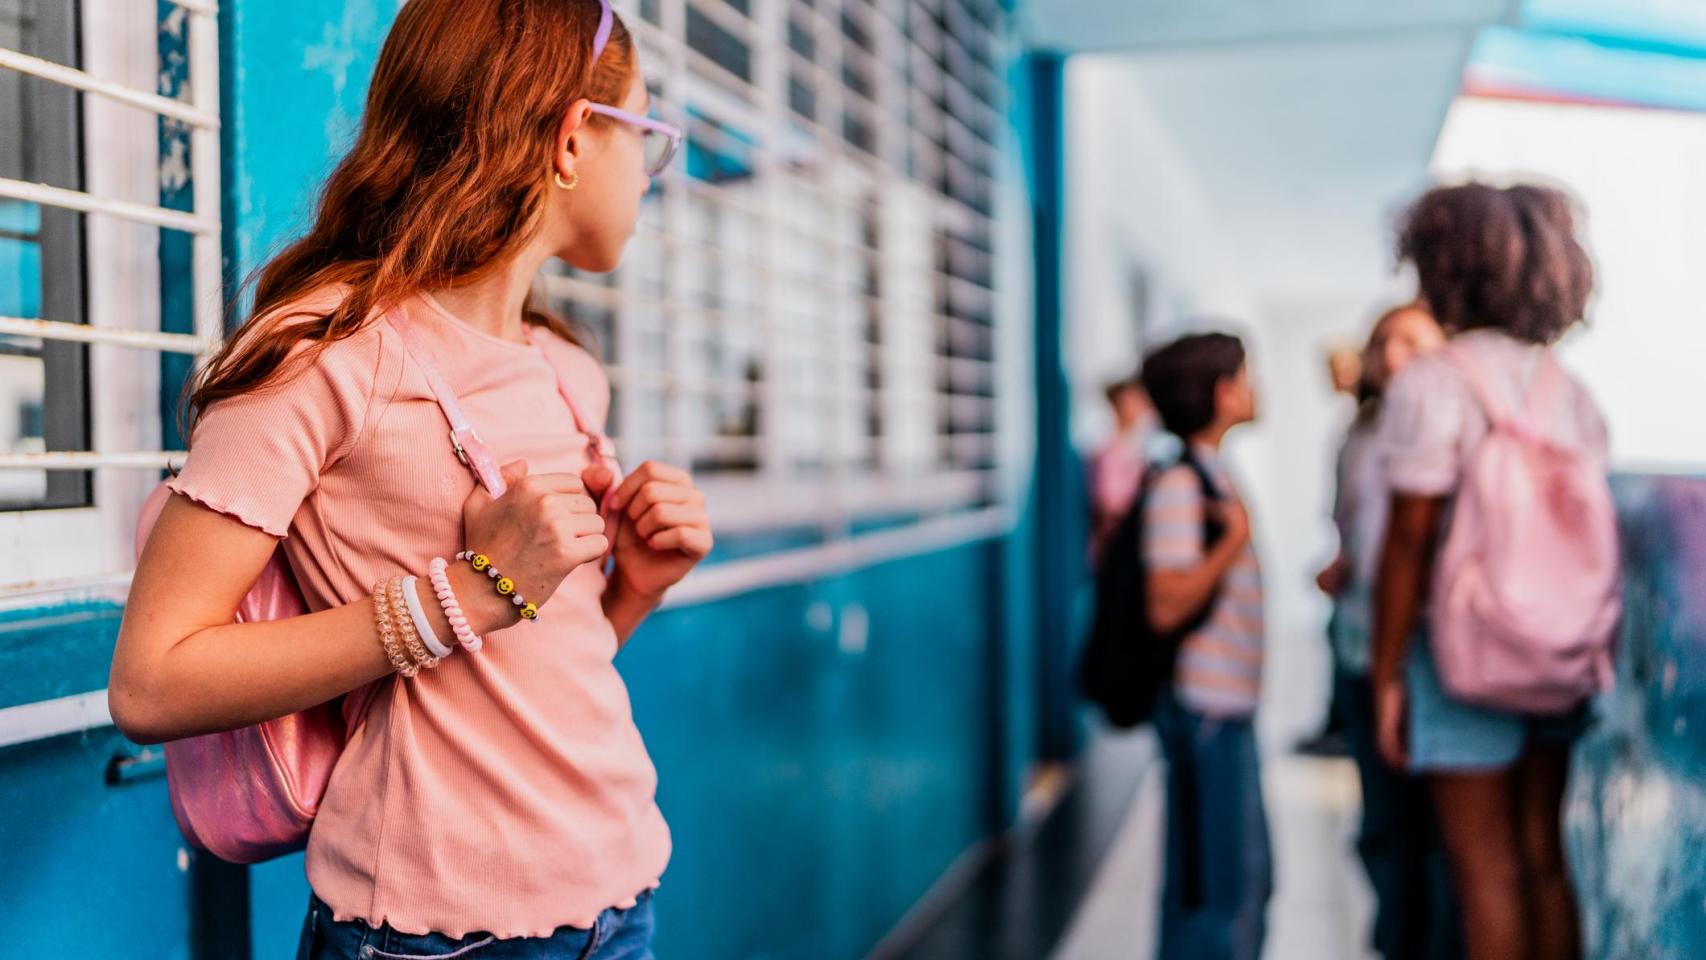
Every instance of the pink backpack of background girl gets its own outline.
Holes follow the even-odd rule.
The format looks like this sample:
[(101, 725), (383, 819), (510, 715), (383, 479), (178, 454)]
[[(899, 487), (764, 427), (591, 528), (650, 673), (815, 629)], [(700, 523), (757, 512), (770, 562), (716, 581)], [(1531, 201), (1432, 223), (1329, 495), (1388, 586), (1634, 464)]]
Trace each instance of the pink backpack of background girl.
[(1510, 712), (1545, 714), (1567, 711), (1610, 684), (1612, 647), (1621, 612), (1620, 558), (1614, 505), (1603, 465), (1592, 452), (1551, 438), (1546, 427), (1558, 420), (1559, 404), (1572, 401), (1567, 378), (1551, 351), (1544, 352), (1526, 411), (1510, 411), (1496, 399), (1475, 359), (1463, 350), (1450, 351), (1451, 363), (1464, 374), (1490, 422), (1490, 433), (1468, 459), (1456, 496), (1454, 516), (1436, 568), (1430, 640), (1443, 687), (1457, 700)]

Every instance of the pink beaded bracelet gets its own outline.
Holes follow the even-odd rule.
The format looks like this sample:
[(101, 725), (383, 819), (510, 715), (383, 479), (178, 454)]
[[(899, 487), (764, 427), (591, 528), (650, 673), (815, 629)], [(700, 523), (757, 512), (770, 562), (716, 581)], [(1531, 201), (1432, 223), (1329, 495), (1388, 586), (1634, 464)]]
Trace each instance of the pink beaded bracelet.
[(443, 557), (436, 557), (429, 563), (429, 580), (454, 633), (456, 639), (470, 652), (480, 651), (484, 642), (470, 627), (453, 592), (447, 576), (448, 563)]

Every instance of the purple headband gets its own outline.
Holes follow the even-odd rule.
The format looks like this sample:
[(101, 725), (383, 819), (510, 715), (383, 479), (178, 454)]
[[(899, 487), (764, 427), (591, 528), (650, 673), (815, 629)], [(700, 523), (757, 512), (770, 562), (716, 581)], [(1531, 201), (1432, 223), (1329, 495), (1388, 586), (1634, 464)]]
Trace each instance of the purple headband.
[(609, 0), (600, 0), (601, 6), (601, 15), (600, 22), (593, 41), (594, 58), (595, 62), (601, 57), (608, 43), (613, 27), (613, 11)]

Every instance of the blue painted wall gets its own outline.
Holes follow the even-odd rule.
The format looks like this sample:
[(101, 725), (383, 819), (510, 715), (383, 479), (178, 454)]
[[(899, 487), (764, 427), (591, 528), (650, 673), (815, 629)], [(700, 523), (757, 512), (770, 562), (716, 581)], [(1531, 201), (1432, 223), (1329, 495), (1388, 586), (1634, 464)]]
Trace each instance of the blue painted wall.
[(1706, 953), (1706, 846), (1706, 582), (1706, 481), (1674, 478), (1624, 478), (1617, 483), (1628, 577), (1625, 629), (1618, 655), (1617, 686), (1600, 704), (1602, 721), (1578, 748), (1566, 818), (1588, 940), (1588, 955), (1605, 960), (1696, 957)]

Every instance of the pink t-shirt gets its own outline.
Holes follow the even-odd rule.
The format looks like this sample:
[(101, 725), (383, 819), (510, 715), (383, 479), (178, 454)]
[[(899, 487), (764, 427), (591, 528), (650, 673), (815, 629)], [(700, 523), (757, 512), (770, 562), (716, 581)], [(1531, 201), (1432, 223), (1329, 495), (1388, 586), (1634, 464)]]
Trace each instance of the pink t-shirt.
[[(591, 928), (602, 910), (633, 905), (638, 895), (657, 885), (670, 855), (670, 835), (655, 801), (656, 774), (633, 719), (625, 686), (613, 664), (619, 642), (601, 607), (605, 575), (591, 563), (573, 571), (543, 608), (539, 620), (494, 632), (479, 654), (460, 653), (412, 680), (384, 679), (334, 771), (308, 844), (307, 879), (339, 920), (358, 919), (415, 934), (546, 936), (562, 925)], [(218, 402), (199, 420), (188, 461), (172, 489), (279, 538), (312, 610), (360, 601), (380, 579), (408, 573), (424, 576), (430, 559), (464, 549), (461, 507), (475, 481), (450, 448), (447, 425), (420, 368), (388, 325), (379, 321), (330, 346), (312, 368), (281, 387)], [(476, 331), (422, 297), (406, 305), (407, 316), (499, 463), (526, 458), (532, 472), (578, 472), (587, 465), (587, 449), (548, 365), (533, 348)], [(604, 422), (609, 404), (608, 381), (592, 355), (552, 334), (536, 337), (595, 425)], [(319, 297), (320, 313), (335, 300)]]

